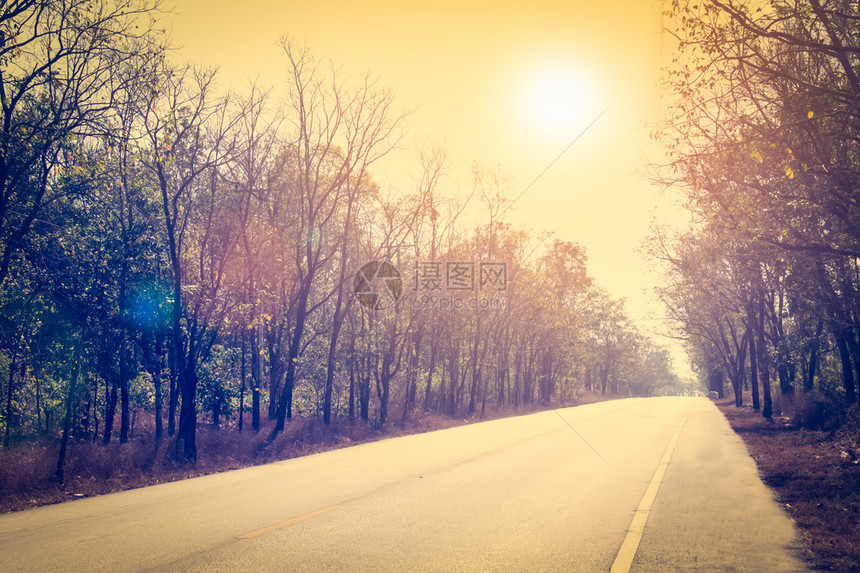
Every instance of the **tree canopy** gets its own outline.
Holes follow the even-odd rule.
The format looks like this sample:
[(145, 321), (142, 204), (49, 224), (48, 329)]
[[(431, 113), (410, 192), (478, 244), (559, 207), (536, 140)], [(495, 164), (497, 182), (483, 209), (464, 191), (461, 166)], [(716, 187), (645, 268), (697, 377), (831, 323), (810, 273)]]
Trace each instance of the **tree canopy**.
[[(428, 145), (416, 159), (415, 187), (403, 193), (380, 184), (380, 160), (399, 145), (409, 123), (380, 79), (342, 77), (306, 47), (287, 39), (281, 41), (286, 83), (282, 94), (256, 85), (232, 94), (218, 90), (215, 70), (176, 64), (166, 57), (157, 3), (132, 0), (4, 3), (0, 17), (0, 92), (4, 121), (0, 135), (0, 285), (4, 405), (0, 418), (5, 446), (39, 436), (62, 437), (63, 450), (75, 442), (173, 438), (173, 456), (189, 463), (197, 459), (197, 424), (265, 432), (273, 439), (295, 415), (318, 417), (326, 424), (339, 417), (376, 427), (405, 422), (417, 409), (455, 416), (570, 400), (583, 391), (642, 396), (681, 392), (667, 353), (634, 328), (620, 301), (593, 284), (582, 246), (514, 227), (500, 219), (508, 192), (505, 174), (475, 167), (468, 198), (450, 191), (444, 149)], [(469, 228), (462, 216), (468, 201), (480, 203), (486, 219)], [(62, 479), (63, 453), (56, 476)]]
[[(674, 97), (667, 122), (655, 132), (670, 153), (670, 164), (657, 174), (662, 183), (683, 188), (695, 222), (692, 229), (678, 235), (657, 229), (651, 255), (664, 261), (668, 270), (660, 293), (689, 344), (702, 378), (718, 385), (724, 375), (731, 381), (738, 405), (743, 404), (743, 388), (750, 388), (753, 406), (769, 418), (776, 411), (801, 418), (803, 407), (795, 409), (795, 390), (823, 392), (834, 404), (854, 404), (860, 375), (860, 322), (858, 258), (860, 254), (860, 212), (858, 208), (858, 128), (860, 124), (860, 36), (857, 32), (858, 8), (856, 2), (819, 0), (751, 2), (712, 0), (699, 2), (675, 0), (668, 13), (679, 48), (665, 80)], [(778, 395), (771, 396), (771, 380), (778, 384)]]

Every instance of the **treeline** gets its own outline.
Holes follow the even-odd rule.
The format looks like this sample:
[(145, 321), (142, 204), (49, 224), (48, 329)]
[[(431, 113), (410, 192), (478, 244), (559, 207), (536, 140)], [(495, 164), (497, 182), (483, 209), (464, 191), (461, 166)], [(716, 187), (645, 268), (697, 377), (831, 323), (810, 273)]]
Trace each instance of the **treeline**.
[(860, 43), (858, 3), (844, 0), (745, 2), (676, 0), (669, 11), (680, 52), (668, 70), (667, 83), (676, 97), (671, 106), (670, 119), (656, 134), (670, 152), (672, 164), (659, 175), (663, 183), (684, 188), (694, 224), (692, 230), (676, 236), (662, 229), (654, 235), (652, 254), (666, 263), (667, 273), (661, 294), (689, 344), (702, 380), (718, 391), (724, 378), (732, 387), (738, 407), (744, 403), (743, 389), (750, 389), (752, 405), (767, 418), (780, 411), (813, 426), (837, 422), (841, 408), (856, 403), (860, 370), (860, 268), (860, 146)]
[[(679, 392), (666, 352), (637, 332), (624, 313), (623, 302), (609, 297), (587, 276), (585, 252), (575, 244), (516, 230), (504, 221), (504, 177), (476, 167), (471, 197), (445, 196), (445, 152), (429, 147), (420, 155), (414, 188), (405, 194), (381, 187), (370, 171), (400, 143), (407, 117), (396, 110), (391, 93), (369, 77), (347, 82), (305, 48), (283, 40), (285, 92), (277, 94), (252, 85), (243, 93), (221, 94), (214, 71), (168, 63), (156, 5), (142, 0), (107, 2), (65, 0), (4, 4), (0, 9), (0, 86), (4, 116), (0, 144), (2, 198), (0, 319), (4, 446), (35, 436), (62, 437), (63, 449), (69, 440), (128, 442), (142, 433), (138, 417), (153, 421), (145, 431), (157, 441), (174, 435), (176, 458), (195, 461), (197, 422), (277, 435), (293, 416), (343, 417), (377, 427), (405, 419), (418, 409), (456, 416), (573, 398), (580, 389), (623, 395)], [(463, 214), (468, 202), (481, 206), (485, 221), (468, 231)]]

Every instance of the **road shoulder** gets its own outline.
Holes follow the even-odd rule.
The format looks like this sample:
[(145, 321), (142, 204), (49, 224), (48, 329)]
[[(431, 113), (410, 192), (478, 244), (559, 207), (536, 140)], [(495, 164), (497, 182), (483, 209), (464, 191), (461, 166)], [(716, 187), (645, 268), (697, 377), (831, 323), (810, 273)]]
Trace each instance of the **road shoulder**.
[(632, 571), (806, 571), (807, 567), (801, 559), (802, 549), (794, 522), (779, 505), (773, 493), (761, 480), (755, 464), (743, 443), (714, 405), (706, 400), (691, 400), (686, 422), (652, 510)]

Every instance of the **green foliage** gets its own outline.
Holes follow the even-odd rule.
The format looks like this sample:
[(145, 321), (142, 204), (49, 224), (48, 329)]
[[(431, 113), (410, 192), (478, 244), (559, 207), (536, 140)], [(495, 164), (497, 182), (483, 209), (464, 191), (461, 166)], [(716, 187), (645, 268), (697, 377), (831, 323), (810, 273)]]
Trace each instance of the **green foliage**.
[(213, 421), (222, 417), (228, 417), (238, 410), (237, 388), (236, 377), (237, 349), (225, 347), (221, 345), (214, 345), (208, 359), (200, 365), (200, 371), (197, 401), (198, 406), (202, 411), (211, 413)]
[[(58, 104), (52, 83), (70, 78), (45, 78), (12, 113), (14, 129), (0, 135), (8, 166), (17, 169), (17, 179), (1, 181), (18, 210), (1, 214), (0, 255), (8, 259), (0, 274), (0, 376), (15, 362), (21, 374), (13, 380), (9, 413), (0, 412), (0, 427), (15, 438), (58, 434), (68, 404), (76, 440), (103, 443), (138, 439), (165, 421), (188, 461), (196, 459), (196, 419), (218, 426), (233, 419), (243, 402), (243, 432), (249, 417), (322, 416), (326, 423), (351, 414), (377, 428), (424, 408), (455, 416), (570, 400), (585, 390), (642, 396), (682, 392), (667, 354), (634, 327), (623, 306), (591, 281), (583, 247), (545, 233), (535, 236), (503, 221), (509, 179), (501, 168), (492, 173), (476, 168), (473, 195), (486, 203), (488, 219), (470, 229), (461, 216), (469, 203), (445, 179), (444, 153), (437, 149), (424, 152), (416, 190), (403, 194), (384, 185), (385, 173), (371, 172), (402, 138), (404, 116), (396, 114), (391, 93), (372, 81), (345, 83), (303, 48), (284, 41), (285, 62), (293, 72), (284, 110), (275, 111), (274, 98), (255, 86), (242, 95), (217, 92), (215, 71), (169, 65), (151, 28), (125, 37), (115, 25), (153, 6), (129, 0), (108, 5), (133, 11), (116, 13), (111, 24), (87, 31), (88, 11), (108, 4), (34, 3), (51, 13), (65, 5), (69, 12), (47, 32), (46, 41), (106, 33), (103, 49), (84, 58), (93, 79), (111, 79), (112, 93), (92, 92), (51, 126), (48, 112)], [(409, 272), (422, 263), (445, 264), (504, 264), (507, 280), (504, 288), (431, 294), (466, 302), (463, 306), (418, 308)], [(385, 259), (402, 272), (403, 294), (394, 307), (373, 313), (359, 304), (350, 289), (354, 273), (365, 263)], [(36, 63), (38, 50), (19, 55), (0, 47), (4, 83), (16, 57)], [(68, 396), (78, 333), (83, 343), (78, 391)], [(7, 33), (15, 18), (0, 8), (0, 28)], [(504, 304), (479, 306), (491, 298)]]
[(844, 56), (860, 48), (860, 38), (855, 33), (858, 6), (838, 0), (807, 3), (768, 2), (760, 3), (675, 0), (667, 14), (680, 41), (678, 55), (666, 72), (666, 87), (679, 96), (670, 107), (668, 121), (655, 132), (672, 158), (671, 166), (657, 175), (664, 183), (685, 189), (695, 224), (691, 231), (673, 236), (658, 229), (651, 254), (666, 264), (666, 280), (660, 294), (691, 345), (703, 376), (716, 367), (726, 371), (737, 389), (753, 364), (745, 353), (751, 335), (760, 348), (758, 373), (778, 382), (779, 393), (790, 394), (804, 386), (799, 376), (818, 360), (818, 389), (837, 404), (856, 400), (860, 369), (857, 259), (860, 254), (860, 214), (856, 199), (860, 176), (859, 117), (854, 103), (860, 95), (857, 61)]

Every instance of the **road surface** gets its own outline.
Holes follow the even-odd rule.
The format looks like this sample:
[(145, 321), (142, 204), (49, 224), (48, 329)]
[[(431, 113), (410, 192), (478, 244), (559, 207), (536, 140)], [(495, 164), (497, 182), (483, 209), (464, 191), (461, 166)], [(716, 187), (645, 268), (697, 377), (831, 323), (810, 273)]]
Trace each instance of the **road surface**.
[(609, 571), (803, 571), (794, 524), (762, 483), (744, 446), (715, 407), (704, 398), (650, 398), (613, 401), (464, 426), (441, 431), (366, 444), (282, 462), (0, 516), (0, 571)]

